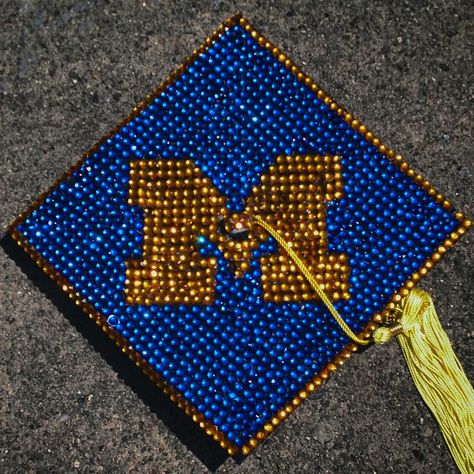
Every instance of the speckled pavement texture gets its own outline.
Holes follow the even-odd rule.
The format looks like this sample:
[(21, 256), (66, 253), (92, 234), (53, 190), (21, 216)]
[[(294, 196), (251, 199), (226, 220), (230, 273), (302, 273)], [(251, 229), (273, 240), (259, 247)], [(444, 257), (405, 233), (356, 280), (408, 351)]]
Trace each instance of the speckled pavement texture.
[[(144, 2), (115, 2), (2, 1), (0, 34), (2, 73), (1, 82), (0, 229), (3, 234), (8, 224), (122, 117), (189, 54), (227, 17), (240, 11), (335, 98), (435, 184), (466, 215), (473, 218), (473, 111), (472, 58), (474, 27), (470, 1), (371, 1), (309, 2), (274, 1)], [(253, 454), (240, 462), (230, 458), (155, 389), (82, 315), (71, 310), (38, 275), (5, 242), (0, 252), (0, 473), (55, 472), (224, 473), (388, 473), (392, 472), (457, 473), (439, 431), (412, 384), (397, 345), (369, 349), (355, 357), (314, 394)], [(421, 284), (433, 294), (438, 313), (471, 380), (474, 375), (472, 308), (474, 304), (472, 230)]]

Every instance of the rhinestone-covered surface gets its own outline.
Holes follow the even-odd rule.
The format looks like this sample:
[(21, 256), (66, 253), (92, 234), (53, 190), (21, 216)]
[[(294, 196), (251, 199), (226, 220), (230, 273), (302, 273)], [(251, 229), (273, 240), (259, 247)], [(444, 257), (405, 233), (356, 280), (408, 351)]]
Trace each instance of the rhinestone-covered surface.
[(261, 260), (277, 252), (275, 242), (267, 240), (253, 250), (247, 270), (238, 276), (216, 244), (196, 234), (196, 244), (203, 257), (216, 259), (215, 290), (212, 304), (129, 304), (125, 295), (127, 262), (142, 259), (144, 215), (142, 207), (129, 204), (131, 162), (143, 160), (191, 160), (225, 200), (229, 213), (242, 213), (248, 197), (279, 156), (315, 155), (340, 157), (343, 188), (342, 198), (327, 201), (325, 228), (329, 253), (346, 256), (350, 269), (349, 298), (333, 302), (339, 312), (355, 332), (362, 329), (375, 313), (382, 311), (394, 294), (460, 224), (454, 215), (444, 209), (324, 103), (238, 24), (228, 29), (209, 49), (198, 56), (182, 75), (137, 116), (84, 161), (83, 165), (53, 191), (17, 228), (29, 244), (66, 279), (153, 368), (238, 447), (243, 445), (349, 342), (325, 309), (318, 301), (275, 303), (263, 298)]

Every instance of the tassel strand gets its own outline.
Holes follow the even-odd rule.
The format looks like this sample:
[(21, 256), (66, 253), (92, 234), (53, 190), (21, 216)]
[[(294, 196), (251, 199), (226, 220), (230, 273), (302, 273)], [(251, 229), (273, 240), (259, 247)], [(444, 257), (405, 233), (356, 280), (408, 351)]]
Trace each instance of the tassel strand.
[(464, 372), (462, 367), (452, 348), (449, 340), (440, 323), (431, 298), (429, 294), (419, 289), (413, 289), (406, 298), (402, 310), (402, 316), (398, 325), (393, 328), (379, 328), (374, 332), (374, 340), (378, 343), (385, 343), (390, 339), (387, 329), (392, 335), (396, 335), (414, 382), (421, 396), (432, 412), (440, 427), (445, 440), (460, 471), (464, 474), (474, 474), (474, 391)]

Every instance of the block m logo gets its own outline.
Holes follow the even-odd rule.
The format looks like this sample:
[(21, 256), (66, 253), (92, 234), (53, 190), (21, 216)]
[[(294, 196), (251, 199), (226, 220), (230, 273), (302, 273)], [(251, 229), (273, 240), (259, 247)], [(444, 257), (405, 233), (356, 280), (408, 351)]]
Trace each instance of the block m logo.
[[(349, 266), (345, 254), (329, 254), (326, 227), (326, 202), (342, 197), (341, 160), (336, 156), (300, 155), (294, 156), (279, 156), (246, 200), (246, 211), (241, 214), (231, 214), (226, 207), (226, 199), (190, 160), (142, 160), (131, 162), (129, 204), (140, 206), (144, 211), (143, 244), (141, 260), (132, 259), (127, 262), (125, 293), (128, 304), (213, 304), (215, 294), (216, 258), (203, 258), (199, 253), (198, 237), (205, 238), (216, 245), (230, 263), (236, 278), (242, 277), (249, 268), (253, 251), (268, 238), (268, 234), (257, 225), (251, 223), (247, 215), (258, 215), (274, 227), (301, 257), (326, 293), (332, 300), (349, 299)], [(284, 251), (260, 258), (263, 296), (267, 302), (299, 302), (317, 300), (317, 296)]]

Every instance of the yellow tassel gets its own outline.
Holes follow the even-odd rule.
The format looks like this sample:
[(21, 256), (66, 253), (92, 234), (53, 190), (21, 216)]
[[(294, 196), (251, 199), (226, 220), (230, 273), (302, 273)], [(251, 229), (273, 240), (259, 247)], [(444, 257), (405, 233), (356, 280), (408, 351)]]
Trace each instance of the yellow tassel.
[[(391, 327), (380, 327), (374, 331), (373, 339), (376, 344), (385, 344), (396, 334), (414, 382), (420, 394), (434, 415), (456, 463), (462, 474), (474, 474), (474, 391), (467, 378), (459, 361), (453, 351), (448, 338), (441, 326), (430, 296), (425, 292), (416, 288), (411, 290), (404, 301), (400, 322)], [(257, 215), (250, 215), (251, 219), (266, 230), (286, 252), (321, 299), (346, 335), (360, 345), (367, 345), (369, 341), (358, 337), (345, 322), (303, 261), (278, 231)]]
[(458, 359), (454, 353), (449, 340), (440, 323), (429, 293), (414, 288), (405, 299), (399, 324), (391, 328), (378, 328), (374, 334), (374, 342), (383, 344), (388, 341), (392, 335), (396, 335), (417, 389), (437, 420), (447, 444), (459, 469), (463, 474), (474, 473), (474, 391), (466, 376)]

